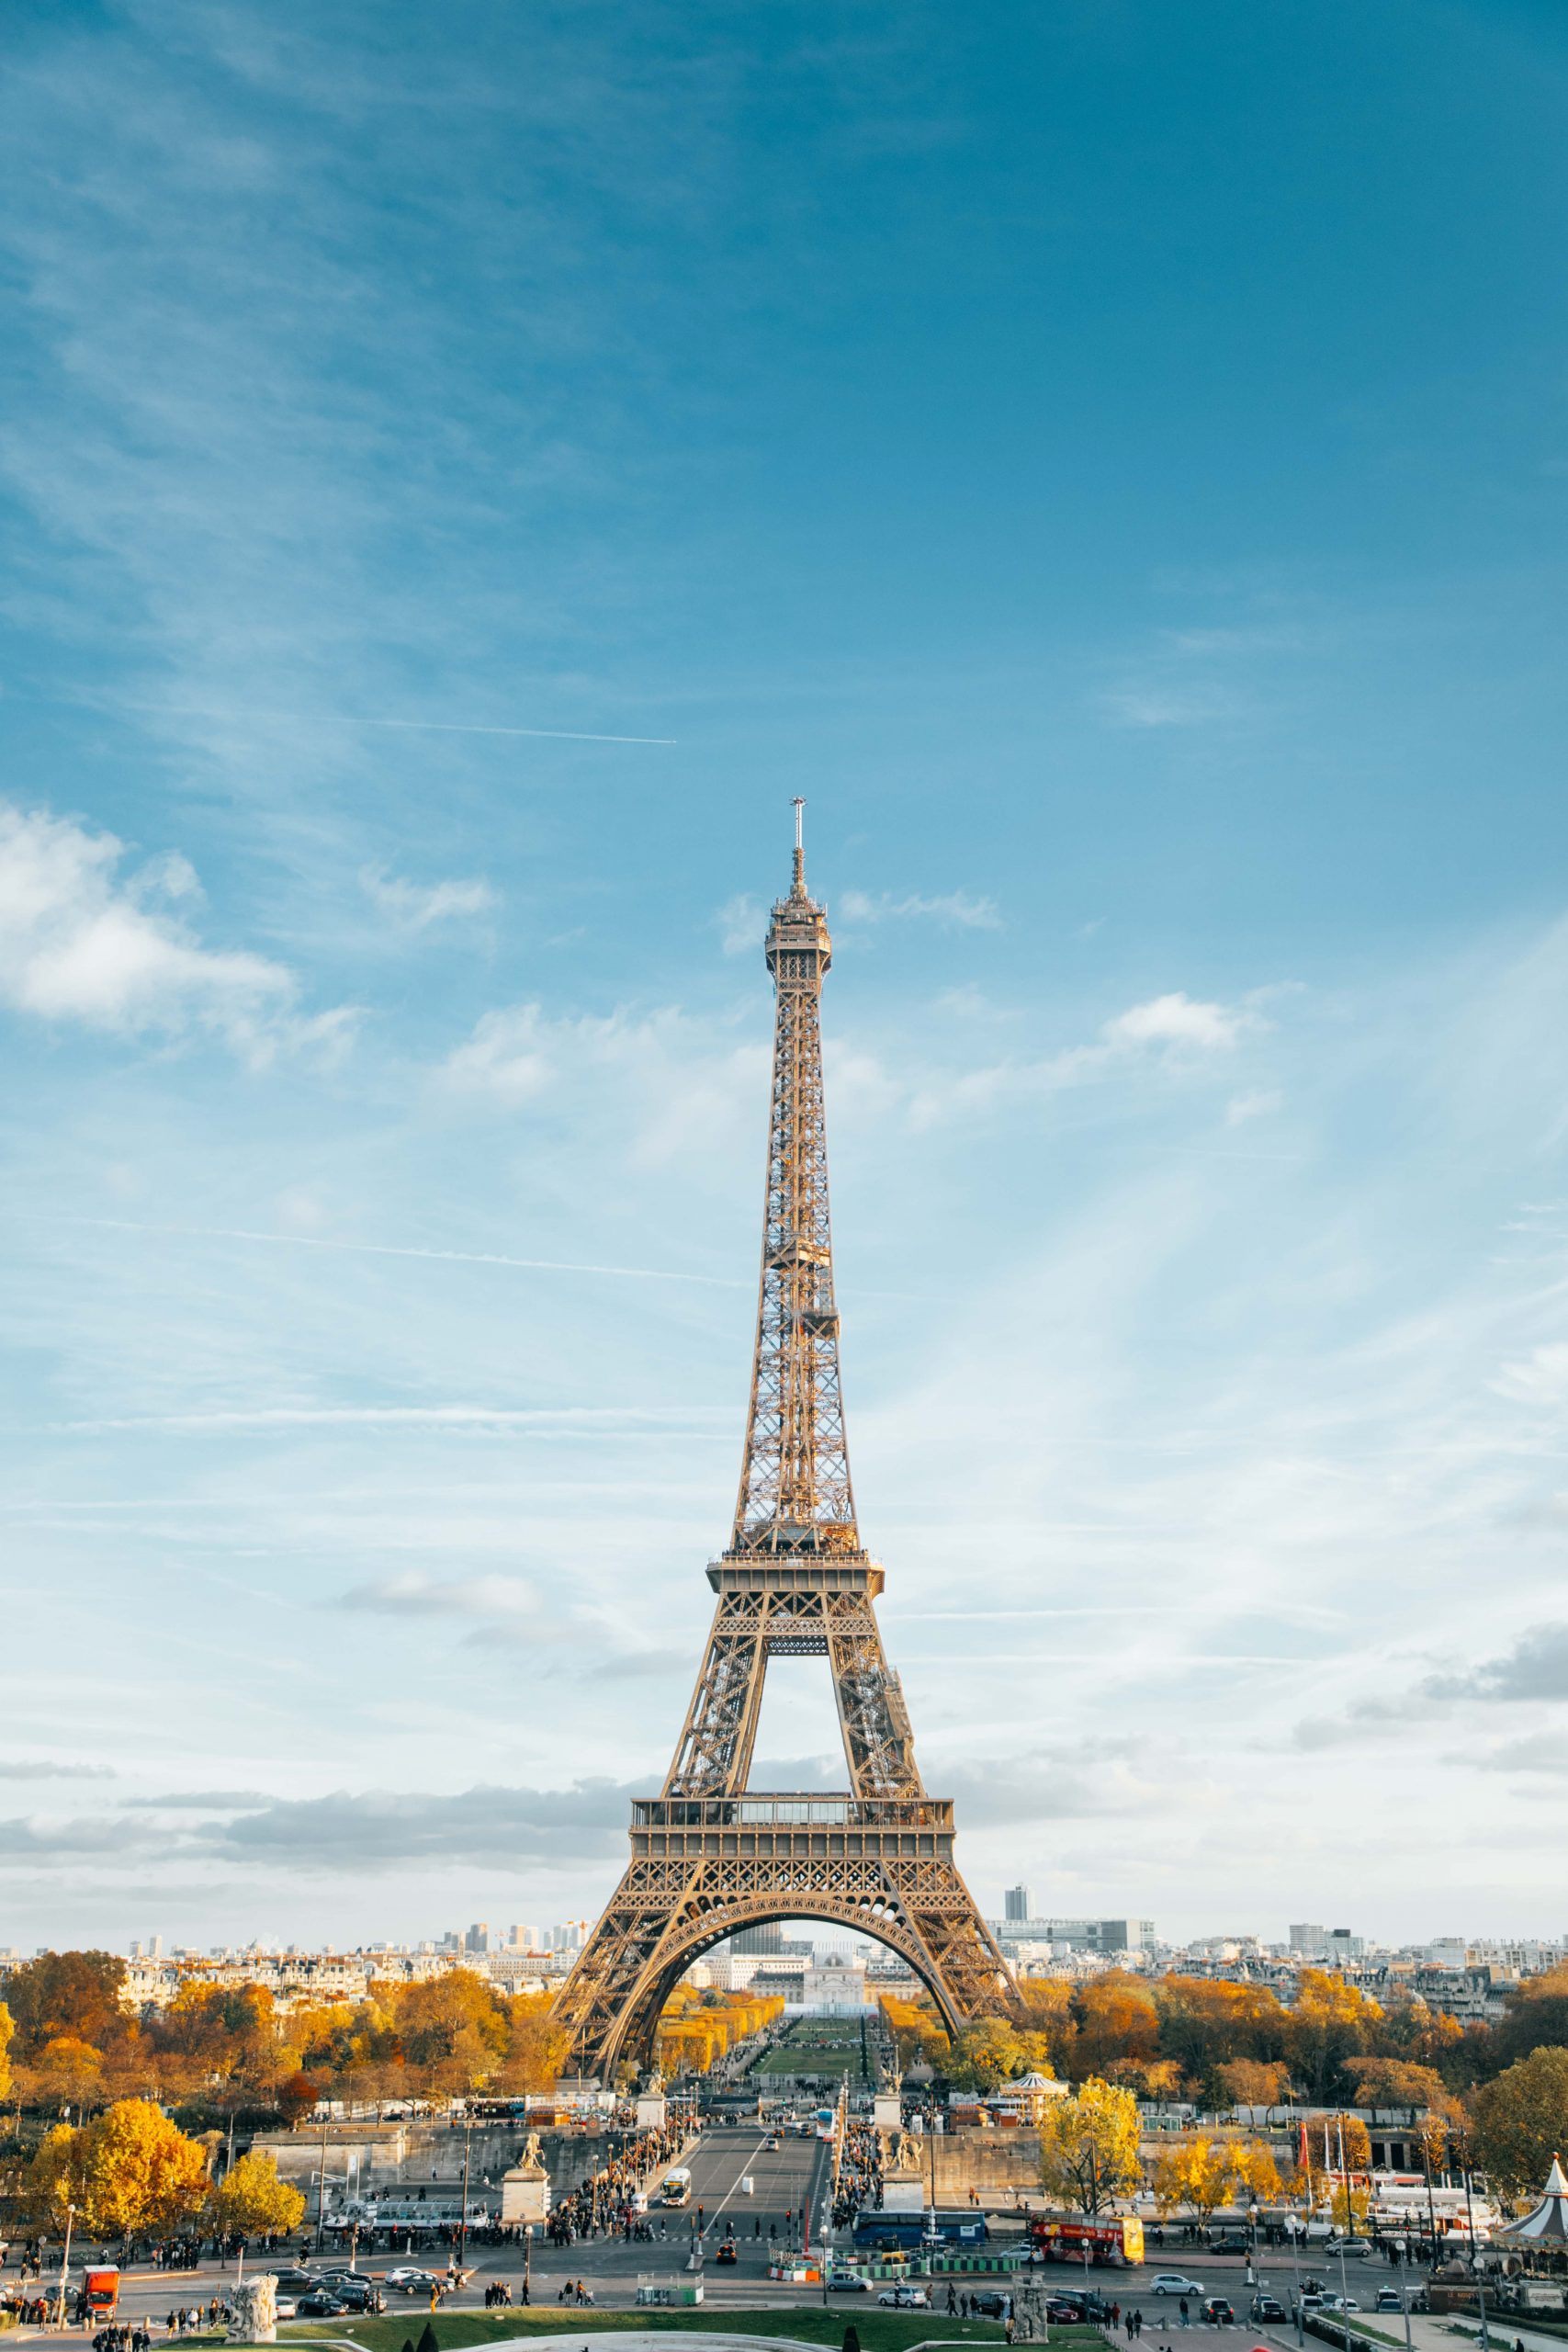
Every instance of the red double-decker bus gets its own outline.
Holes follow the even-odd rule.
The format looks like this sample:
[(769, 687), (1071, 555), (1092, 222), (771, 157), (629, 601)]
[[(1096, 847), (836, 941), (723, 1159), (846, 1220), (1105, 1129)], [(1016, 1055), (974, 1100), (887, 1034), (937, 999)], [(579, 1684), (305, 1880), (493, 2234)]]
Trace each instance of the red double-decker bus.
[(1145, 2261), (1144, 2226), (1137, 2216), (1111, 2214), (1093, 2218), (1064, 2218), (1036, 2214), (1030, 2217), (1030, 2232), (1036, 2250), (1047, 2259), (1083, 2262), (1086, 2256), (1093, 2263), (1120, 2266)]

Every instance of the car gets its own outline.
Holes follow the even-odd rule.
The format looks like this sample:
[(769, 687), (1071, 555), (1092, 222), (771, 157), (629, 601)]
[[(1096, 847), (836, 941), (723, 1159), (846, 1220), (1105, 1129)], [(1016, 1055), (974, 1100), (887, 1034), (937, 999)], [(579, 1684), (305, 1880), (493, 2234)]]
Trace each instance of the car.
[(993, 2290), (981, 2290), (969, 2296), (971, 2314), (1004, 2320), (1011, 2314), (1012, 2298), (1009, 2294)]
[(304, 2318), (330, 2318), (346, 2314), (350, 2307), (333, 2293), (322, 2288), (318, 2288), (299, 2298), (296, 2306), (298, 2316)]
[(275, 2317), (278, 2320), (284, 2320), (295, 2317), (297, 2313), (297, 2303), (293, 2295), (278, 2294), (275, 2299)]
[(1110, 2306), (1096, 2290), (1053, 2287), (1047, 2290), (1050, 2307), (1047, 2315), (1072, 2324), (1095, 2324), (1107, 2319)]
[(1322, 2305), (1327, 2291), (1319, 2282), (1303, 2285), (1299, 2300), (1302, 2309), (1308, 2312), (1317, 2311)]
[(1203, 2290), (1200, 2283), (1180, 2274), (1160, 2272), (1150, 2284), (1149, 2291), (1157, 2296), (1176, 2296), (1201, 2297)]
[(870, 2292), (870, 2282), (853, 2271), (835, 2268), (829, 2272), (825, 2283), (829, 2290), (845, 2292)]
[(1067, 2300), (1052, 2292), (1046, 2296), (1043, 2313), (1048, 2324), (1082, 2324), (1085, 2318), (1084, 2307), (1081, 2302)]
[(1404, 2295), (1400, 2290), (1394, 2287), (1385, 2285), (1378, 2288), (1375, 2299), (1374, 2309), (1379, 2312), (1402, 2312), (1404, 2306)]
[(1337, 2243), (1337, 2251), (1351, 2256), (1367, 2257), (1373, 2254), (1374, 2248), (1371, 2241), (1358, 2236), (1348, 2236)]
[(1355, 2298), (1343, 2294), (1325, 2294), (1320, 2298), (1318, 2307), (1321, 2311), (1338, 2314), (1360, 2311), (1360, 2305)]
[(1235, 2312), (1230, 2302), (1223, 2297), (1211, 2297), (1204, 2300), (1201, 2314), (1203, 2324), (1210, 2325), (1226, 2325), (1235, 2324)]
[(359, 2274), (346, 2274), (327, 2283), (327, 2289), (350, 2309), (361, 2312), (379, 2313), (386, 2309), (386, 2299), (377, 2282)]
[(419, 2267), (401, 2266), (388, 2271), (385, 2275), (384, 2283), (386, 2287), (406, 2294), (428, 2293), (431, 2288), (443, 2283), (436, 2274)]
[(897, 2284), (878, 2293), (877, 2301), (879, 2305), (891, 2308), (926, 2310), (930, 2308), (929, 2295), (924, 2288), (912, 2285)]
[(738, 2267), (738, 2250), (734, 2238), (726, 2238), (717, 2248), (715, 2256), (716, 2265), (728, 2267)]
[(1288, 2315), (1282, 2302), (1273, 2295), (1259, 2291), (1253, 2296), (1249, 2308), (1249, 2317), (1256, 2324), (1285, 2321)]
[(319, 2277), (302, 2267), (288, 2266), (273, 2273), (279, 2291), (293, 2294), (310, 2291), (321, 2281)]
[(774, 2133), (769, 2133), (762, 2143), (763, 2153), (776, 2153), (780, 2151), (781, 2143), (778, 2135)]

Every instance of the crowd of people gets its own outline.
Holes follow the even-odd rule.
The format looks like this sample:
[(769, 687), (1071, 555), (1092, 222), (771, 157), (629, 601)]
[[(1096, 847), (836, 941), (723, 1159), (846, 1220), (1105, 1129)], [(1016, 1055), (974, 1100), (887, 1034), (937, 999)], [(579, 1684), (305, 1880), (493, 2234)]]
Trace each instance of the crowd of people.
[(614, 2145), (604, 2163), (570, 2190), (565, 2191), (553, 2202), (545, 2227), (551, 2245), (563, 2248), (581, 2239), (618, 2236), (628, 2240), (652, 2238), (655, 2226), (633, 2201), (653, 2177), (678, 2159), (690, 2133), (686, 2123), (671, 2122), (628, 2135)]

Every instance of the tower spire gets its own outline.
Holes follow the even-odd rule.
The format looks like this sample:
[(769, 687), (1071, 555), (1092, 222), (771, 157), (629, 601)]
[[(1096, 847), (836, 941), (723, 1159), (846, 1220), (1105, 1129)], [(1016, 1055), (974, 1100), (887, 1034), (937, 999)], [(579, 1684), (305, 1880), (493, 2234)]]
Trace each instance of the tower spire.
[(743, 1460), (731, 1547), (735, 1553), (858, 1553), (860, 1548), (849, 1465), (839, 1368), (839, 1322), (834, 1295), (819, 1019), (820, 987), (832, 959), (825, 910), (808, 897), (804, 880), (803, 800), (796, 797), (793, 880), (789, 896), (774, 903), (764, 952), (775, 986), (775, 1018), (764, 1225), (754, 1360)]

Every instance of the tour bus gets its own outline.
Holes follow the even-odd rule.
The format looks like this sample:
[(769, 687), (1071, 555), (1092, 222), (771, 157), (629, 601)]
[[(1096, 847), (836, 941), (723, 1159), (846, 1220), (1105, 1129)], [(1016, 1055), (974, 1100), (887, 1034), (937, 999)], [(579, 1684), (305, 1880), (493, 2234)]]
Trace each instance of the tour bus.
[(829, 2107), (821, 2107), (815, 2111), (814, 2125), (816, 2137), (824, 2141), (831, 2141), (835, 2138), (836, 2125), (835, 2109)]
[(1092, 2221), (1032, 2214), (1029, 2225), (1035, 2250), (1043, 2258), (1081, 2263), (1084, 2259), (1110, 2265), (1140, 2264), (1145, 2260), (1144, 2223), (1137, 2216), (1108, 2214)]
[(689, 2202), (692, 2185), (690, 2168), (682, 2166), (671, 2167), (665, 2177), (660, 2190), (661, 2202), (667, 2207), (680, 2207)]

